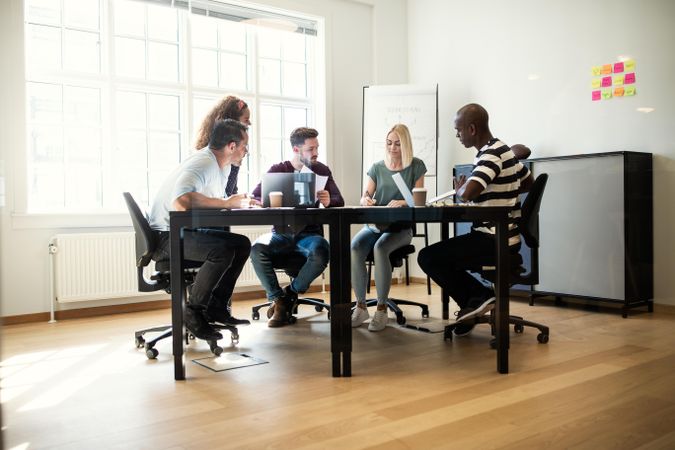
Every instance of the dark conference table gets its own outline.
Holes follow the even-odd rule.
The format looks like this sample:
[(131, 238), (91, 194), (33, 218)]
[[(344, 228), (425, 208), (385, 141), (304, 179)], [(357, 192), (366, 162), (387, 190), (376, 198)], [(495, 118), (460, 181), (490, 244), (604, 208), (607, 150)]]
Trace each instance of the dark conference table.
[[(496, 229), (497, 273), (495, 314), (496, 318), (495, 329), (497, 353), (497, 369), (499, 373), (508, 373), (509, 317), (508, 278), (509, 269), (508, 232), (508, 207), (482, 207), (467, 205), (455, 205), (442, 207), (389, 208), (385, 207), (356, 207), (300, 209), (282, 208), (219, 210), (196, 210), (170, 213), (172, 314), (174, 369), (174, 379), (185, 380), (185, 371), (183, 305), (184, 280), (182, 275), (183, 267), (183, 251), (182, 228), (230, 226), (273, 225), (277, 226), (317, 224), (329, 226), (330, 261), (331, 346), (332, 360), (332, 373), (334, 377), (351, 377), (351, 352), (352, 348), (350, 258), (351, 224), (388, 223), (399, 221), (441, 223), (441, 239), (447, 239), (449, 235), (449, 224), (455, 222), (470, 222), (477, 220), (492, 222)], [(448, 296), (442, 292), (443, 318), (448, 319)]]

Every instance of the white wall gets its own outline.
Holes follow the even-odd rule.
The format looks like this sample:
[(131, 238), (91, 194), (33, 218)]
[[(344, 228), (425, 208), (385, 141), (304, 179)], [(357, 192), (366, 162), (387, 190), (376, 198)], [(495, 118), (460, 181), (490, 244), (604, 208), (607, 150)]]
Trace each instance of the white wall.
[[(326, 43), (327, 129), (323, 133), (322, 148), (329, 153), (328, 161), (348, 203), (356, 204), (359, 196), (359, 186), (351, 182), (350, 161), (361, 157), (361, 107), (362, 89), (363, 85), (402, 83), (407, 82), (407, 65), (406, 0), (316, 0), (310, 1), (274, 0), (262, 0), (258, 3), (324, 17), (326, 21)], [(58, 232), (76, 232), (85, 230), (74, 228), (74, 222), (61, 216), (59, 226), (20, 217), (13, 214), (16, 197), (19, 193), (13, 186), (14, 179), (8, 167), (22, 167), (23, 153), (16, 150), (25, 145), (23, 75), (22, 0), (2, 0), (0, 4), (0, 54), (2, 58), (2, 70), (0, 77), (0, 162), (4, 163), (8, 193), (6, 206), (0, 209), (0, 315), (5, 316), (44, 312), (49, 310), (48, 262), (47, 247), (49, 237)], [(76, 307), (95, 306), (119, 303), (119, 301), (79, 303)], [(126, 218), (121, 216), (111, 219), (110, 225), (126, 224)], [(109, 228), (99, 230), (127, 230), (129, 227)], [(26, 228), (27, 221), (37, 228)]]
[[(455, 137), (452, 122), (455, 111), (465, 103), (481, 103), (490, 112), (492, 133), (508, 143), (527, 143), (536, 157), (631, 150), (654, 153), (655, 302), (675, 305), (675, 289), (671, 281), (675, 258), (675, 209), (671, 206), (675, 191), (675, 141), (670, 127), (675, 123), (675, 85), (672, 81), (675, 70), (675, 2), (668, 0), (627, 1), (535, 0), (489, 1), (417, 0), (408, 2), (409, 83), (439, 83), (439, 169), (439, 189), (448, 188), (453, 164), (471, 162), (473, 152), (462, 148)], [(636, 60), (637, 96), (591, 103), (591, 66), (616, 61), (619, 55), (629, 55)], [(651, 107), (655, 110), (648, 114), (637, 112), (636, 107)], [(530, 74), (538, 74), (539, 80), (527, 80)]]

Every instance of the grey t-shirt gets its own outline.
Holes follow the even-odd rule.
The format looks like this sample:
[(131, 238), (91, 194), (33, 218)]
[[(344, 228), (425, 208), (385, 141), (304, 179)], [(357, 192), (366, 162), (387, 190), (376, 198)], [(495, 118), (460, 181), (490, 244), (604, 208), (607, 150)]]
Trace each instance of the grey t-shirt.
[(227, 165), (222, 170), (219, 166), (216, 157), (209, 148), (205, 148), (192, 155), (184, 161), (169, 175), (160, 188), (154, 200), (149, 216), (149, 223), (152, 229), (166, 232), (169, 228), (169, 211), (174, 210), (173, 205), (174, 200), (189, 192), (197, 192), (209, 197), (220, 198), (224, 197), (226, 184), (230, 171), (231, 166)]
[(376, 190), (373, 198), (376, 200), (376, 205), (385, 206), (392, 200), (403, 200), (403, 195), (401, 194), (392, 177), (395, 173), (399, 173), (410, 190), (412, 190), (417, 180), (427, 172), (427, 168), (422, 160), (414, 157), (411, 164), (402, 170), (398, 171), (389, 170), (386, 166), (384, 160), (374, 163), (372, 167), (368, 170), (367, 175), (376, 183)]

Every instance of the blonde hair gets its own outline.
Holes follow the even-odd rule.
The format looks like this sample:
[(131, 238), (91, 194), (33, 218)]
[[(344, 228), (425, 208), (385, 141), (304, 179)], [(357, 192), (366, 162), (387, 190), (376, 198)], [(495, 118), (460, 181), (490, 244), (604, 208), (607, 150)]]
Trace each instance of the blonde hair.
[[(401, 147), (401, 156), (403, 169), (411, 165), (413, 158), (413, 151), (412, 142), (409, 130), (407, 126), (403, 124), (395, 124), (388, 132), (386, 136), (388, 137), (392, 132), (396, 132), (399, 136)], [(385, 161), (390, 165), (389, 155), (386, 151), (386, 144), (385, 146)]]

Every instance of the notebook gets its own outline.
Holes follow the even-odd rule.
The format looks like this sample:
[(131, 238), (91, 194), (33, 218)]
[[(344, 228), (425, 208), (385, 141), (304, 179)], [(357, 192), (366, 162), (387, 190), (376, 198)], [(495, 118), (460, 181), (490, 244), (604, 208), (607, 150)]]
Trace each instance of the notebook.
[(282, 207), (297, 207), (301, 208), (314, 207), (316, 203), (316, 193), (315, 189), (316, 177), (315, 173), (301, 173), (297, 172), (289, 173), (277, 173), (273, 172), (263, 174), (261, 189), (261, 199), (264, 207), (270, 207), (269, 194), (271, 192), (278, 191), (283, 193)]

